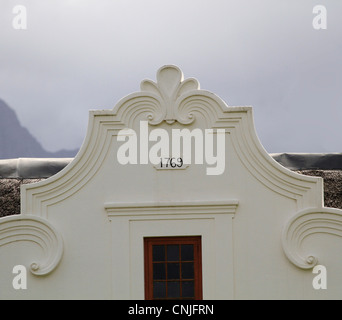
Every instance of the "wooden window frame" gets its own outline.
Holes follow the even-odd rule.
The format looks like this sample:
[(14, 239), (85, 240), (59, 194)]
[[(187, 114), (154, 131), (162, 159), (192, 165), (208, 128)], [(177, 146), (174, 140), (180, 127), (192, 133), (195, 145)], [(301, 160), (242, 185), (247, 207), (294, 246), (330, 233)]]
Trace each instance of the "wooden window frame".
[[(152, 245), (170, 245), (174, 244), (178, 245), (189, 244), (194, 244), (194, 300), (203, 300), (202, 277), (202, 255), (201, 240), (201, 236), (178, 236), (176, 237), (152, 237), (144, 238), (144, 257), (145, 279), (145, 300), (154, 300), (153, 293), (153, 272), (152, 249)], [(159, 300), (165, 300), (164, 298)]]

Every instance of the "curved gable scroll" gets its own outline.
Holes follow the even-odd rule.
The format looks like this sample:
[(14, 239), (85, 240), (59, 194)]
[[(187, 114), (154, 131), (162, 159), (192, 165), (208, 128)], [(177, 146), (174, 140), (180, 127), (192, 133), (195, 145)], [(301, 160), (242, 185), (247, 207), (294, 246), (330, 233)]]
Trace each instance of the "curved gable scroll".
[(308, 206), (321, 206), (323, 201), (322, 179), (297, 174), (285, 168), (275, 161), (265, 150), (256, 135), (251, 107), (228, 107), (226, 103), (213, 93), (200, 89), (199, 83), (195, 78), (184, 79), (183, 73), (177, 66), (168, 65), (158, 69), (156, 82), (149, 80), (144, 80), (141, 84), (141, 91), (129, 95), (118, 102), (113, 110), (106, 110), (90, 111), (89, 124), (86, 138), (77, 156), (69, 165), (56, 175), (44, 181), (31, 185), (23, 185), (22, 190), (22, 213), (48, 217), (48, 207), (60, 202), (74, 194), (92, 179), (101, 166), (110, 147), (111, 140), (124, 128), (134, 128), (136, 122), (142, 119), (147, 120), (151, 126), (166, 124), (170, 126), (177, 124), (185, 127), (190, 125), (197, 126), (197, 120), (201, 118), (200, 124), (206, 128), (223, 129), (231, 136), (234, 150), (243, 164), (256, 179), (272, 191), (295, 201), (299, 210)]
[(43, 253), (43, 257), (42, 261), (31, 261), (29, 267), (30, 272), (37, 276), (43, 276), (52, 272), (58, 265), (62, 259), (63, 251), (63, 241), (62, 237), (59, 233), (47, 220), (32, 216), (26, 215), (24, 216), (20, 215), (13, 216), (10, 216), (0, 219), (0, 247), (16, 242), (28, 242), (33, 244), (40, 248)]
[(324, 234), (341, 238), (342, 236), (342, 210), (331, 208), (311, 208), (302, 211), (291, 217), (284, 227), (282, 237), (282, 244), (284, 252), (287, 257), (293, 264), (302, 269), (312, 269), (319, 263), (319, 259), (315, 253), (308, 253), (302, 248), (305, 240), (310, 237), (318, 237)]
[(198, 116), (205, 120), (207, 128), (211, 128), (220, 116), (229, 107), (219, 97), (207, 91), (200, 89), (200, 84), (196, 79), (192, 78), (184, 80), (184, 76), (182, 72), (177, 66), (165, 66), (158, 70), (157, 75), (157, 81), (145, 80), (141, 82), (141, 92), (132, 94), (119, 101), (114, 108), (114, 112), (120, 120), (131, 129), (135, 120), (140, 116), (144, 114), (150, 125), (155, 126), (160, 125), (164, 120), (167, 124), (171, 125), (177, 122), (183, 125), (193, 124)]

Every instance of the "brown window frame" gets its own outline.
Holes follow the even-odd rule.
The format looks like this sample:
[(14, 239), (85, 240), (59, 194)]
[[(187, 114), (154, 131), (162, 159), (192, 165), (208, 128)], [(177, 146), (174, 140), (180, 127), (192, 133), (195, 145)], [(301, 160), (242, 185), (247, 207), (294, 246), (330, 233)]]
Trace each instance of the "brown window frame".
[[(180, 237), (152, 237), (144, 238), (144, 252), (145, 286), (145, 300), (172, 300), (172, 298), (167, 299), (154, 299), (153, 294), (153, 262), (152, 251), (153, 245), (169, 245), (176, 244), (174, 245), (193, 244), (194, 246), (194, 300), (203, 300), (202, 285), (202, 255), (201, 240), (201, 236), (182, 236)], [(180, 300), (175, 298), (174, 300)], [(181, 278), (180, 282), (183, 280)], [(164, 280), (167, 282), (169, 280)]]

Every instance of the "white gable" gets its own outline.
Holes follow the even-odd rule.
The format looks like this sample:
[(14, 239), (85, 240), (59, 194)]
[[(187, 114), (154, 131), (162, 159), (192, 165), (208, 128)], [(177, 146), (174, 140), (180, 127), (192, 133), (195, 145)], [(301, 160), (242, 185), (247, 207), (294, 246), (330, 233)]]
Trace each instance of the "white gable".
[[(134, 93), (120, 100), (113, 110), (90, 111), (88, 132), (80, 152), (68, 166), (56, 175), (42, 182), (22, 187), (22, 215), (0, 218), (0, 298), (55, 298), (144, 299), (144, 239), (150, 237), (200, 236), (202, 240), (202, 282), (204, 299), (265, 299), (342, 298), (339, 288), (342, 284), (338, 271), (342, 264), (338, 254), (342, 244), (342, 210), (323, 208), (323, 194), (322, 179), (299, 175), (283, 167), (270, 157), (261, 145), (255, 132), (251, 107), (229, 107), (216, 95), (201, 89), (196, 79), (185, 80), (180, 69), (174, 66), (164, 66), (157, 72), (157, 82), (146, 80), (142, 82), (140, 92)], [(329, 278), (329, 290), (315, 290), (312, 285), (313, 277), (312, 268), (317, 264), (326, 266)], [(28, 269), (27, 290), (15, 290), (11, 284), (14, 276), (12, 272), (14, 265), (23, 265)], [(181, 135), (193, 136), (189, 147), (183, 138), (178, 146), (175, 141)], [(172, 159), (161, 164), (158, 157)], [(191, 154), (191, 160), (186, 163), (186, 156)]]

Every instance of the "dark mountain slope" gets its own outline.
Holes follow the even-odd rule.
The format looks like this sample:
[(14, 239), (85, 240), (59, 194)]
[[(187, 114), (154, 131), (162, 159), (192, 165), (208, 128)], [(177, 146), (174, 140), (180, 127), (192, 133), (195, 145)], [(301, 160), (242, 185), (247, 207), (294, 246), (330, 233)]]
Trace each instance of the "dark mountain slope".
[(66, 151), (68, 150), (63, 150), (53, 153), (46, 151), (27, 129), (22, 126), (19, 121), (16, 114), (4, 101), (0, 99), (0, 159), (5, 159), (31, 157), (37, 158), (62, 157), (74, 157), (78, 150)]

